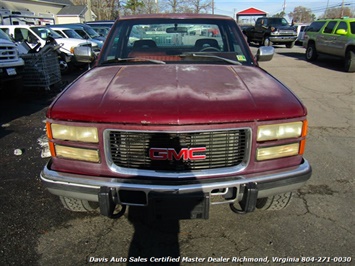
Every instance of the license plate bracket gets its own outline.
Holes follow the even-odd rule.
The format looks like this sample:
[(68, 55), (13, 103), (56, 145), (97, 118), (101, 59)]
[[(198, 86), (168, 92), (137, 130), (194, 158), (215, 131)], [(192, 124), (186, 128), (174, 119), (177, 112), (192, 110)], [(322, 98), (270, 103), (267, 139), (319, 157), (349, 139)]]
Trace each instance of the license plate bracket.
[(152, 208), (152, 212), (153, 218), (158, 220), (179, 219), (208, 219), (209, 215), (210, 197), (208, 193), (196, 192), (198, 193), (177, 194), (159, 193), (155, 193), (153, 192), (149, 194), (149, 204)]
[(8, 75), (10, 76), (18, 74), (17, 73), (15, 68), (7, 68), (6, 70)]

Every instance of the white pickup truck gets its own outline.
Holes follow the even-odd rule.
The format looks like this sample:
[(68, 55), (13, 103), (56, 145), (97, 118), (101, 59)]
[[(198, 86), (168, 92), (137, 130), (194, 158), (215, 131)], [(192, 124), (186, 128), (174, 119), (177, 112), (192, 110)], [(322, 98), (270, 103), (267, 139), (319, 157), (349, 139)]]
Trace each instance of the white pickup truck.
[(4, 32), (0, 30), (0, 77), (1, 83), (21, 78), (21, 73), (24, 66), (24, 62), (22, 58), (19, 57), (18, 51), (16, 46), (11, 40)]
[(61, 46), (59, 50), (60, 52), (60, 63), (61, 71), (64, 72), (68, 69), (68, 63), (76, 64), (77, 63), (73, 52), (75, 47), (82, 46), (90, 46), (94, 48), (98, 45), (97, 44), (87, 40), (72, 38), (64, 38), (46, 26), (39, 26), (17, 25), (0, 25), (0, 29), (9, 35), (13, 37), (16, 42), (26, 42), (31, 48), (35, 48), (36, 46), (43, 47), (46, 43), (48, 37), (52, 37), (57, 43), (57, 44)]

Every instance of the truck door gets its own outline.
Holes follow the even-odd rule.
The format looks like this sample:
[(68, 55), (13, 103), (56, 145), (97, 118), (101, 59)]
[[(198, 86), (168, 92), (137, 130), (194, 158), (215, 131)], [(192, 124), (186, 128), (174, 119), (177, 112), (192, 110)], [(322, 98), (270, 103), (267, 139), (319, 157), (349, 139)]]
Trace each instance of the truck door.
[(345, 46), (348, 40), (348, 37), (345, 35), (337, 34), (337, 31), (340, 30), (345, 30), (347, 33), (350, 29), (348, 27), (346, 22), (342, 21), (341, 21), (336, 28), (333, 35), (333, 39), (331, 43), (331, 49), (333, 50), (333, 54), (339, 56), (344, 56), (345, 54)]
[(267, 29), (268, 25), (268, 19), (266, 18), (260, 18), (256, 21), (255, 28), (255, 39), (262, 41), (264, 37), (265, 29)]
[(329, 21), (326, 25), (324, 29), (322, 34), (318, 35), (317, 40), (318, 45), (317, 48), (318, 51), (324, 53), (332, 53), (332, 44), (334, 41), (334, 34), (332, 34), (334, 31), (337, 21)]
[(29, 29), (18, 27), (20, 28), (15, 28), (14, 33), (14, 38), (17, 42), (21, 42), (26, 41), (28, 45), (32, 48), (36, 46), (38, 42), (40, 42), (39, 38), (32, 33)]

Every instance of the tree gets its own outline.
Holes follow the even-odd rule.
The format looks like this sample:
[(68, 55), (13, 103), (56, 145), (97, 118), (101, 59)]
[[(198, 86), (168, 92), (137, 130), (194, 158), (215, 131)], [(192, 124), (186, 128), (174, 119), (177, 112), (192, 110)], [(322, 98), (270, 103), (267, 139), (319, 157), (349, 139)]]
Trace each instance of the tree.
[(294, 23), (309, 23), (315, 20), (315, 16), (312, 12), (311, 9), (300, 6), (296, 7), (295, 7), (293, 12), (291, 12), (287, 15), (292, 19)]
[(285, 14), (285, 12), (283, 11), (279, 12), (281, 13), (277, 13), (272, 16), (272, 17), (283, 18), (284, 18)]
[(339, 7), (335, 7), (337, 8), (331, 8), (325, 11), (321, 18), (340, 18), (346, 16), (350, 17), (354, 17), (355, 15), (355, 11), (350, 9), (349, 7), (343, 7), (345, 8)]
[(212, 2), (208, 0), (205, 1), (201, 0), (190, 0), (192, 1), (188, 1), (188, 2), (192, 8), (191, 8), (193, 13), (204, 13), (208, 11), (208, 10), (212, 8)]
[[(212, 0), (123, 0), (125, 1), (117, 0), (91, 0), (91, 4), (92, 12), (94, 12), (97, 17), (97, 20), (109, 20), (116, 19), (120, 12), (122, 15), (139, 14), (164, 13), (166, 12), (179, 13), (205, 13), (212, 8)], [(89, 0), (72, 0), (73, 4), (78, 5), (87, 5)]]
[(144, 3), (142, 1), (136, 0), (128, 0), (125, 5), (124, 7), (132, 12), (132, 14), (137, 14), (142, 13), (142, 10), (144, 6)]
[[(119, 0), (91, 0), (91, 8), (93, 13), (97, 16), (97, 20), (101, 20), (114, 19), (117, 17), (119, 8)], [(88, 5), (88, 1), (86, 0), (72, 0), (73, 4), (78, 5)]]

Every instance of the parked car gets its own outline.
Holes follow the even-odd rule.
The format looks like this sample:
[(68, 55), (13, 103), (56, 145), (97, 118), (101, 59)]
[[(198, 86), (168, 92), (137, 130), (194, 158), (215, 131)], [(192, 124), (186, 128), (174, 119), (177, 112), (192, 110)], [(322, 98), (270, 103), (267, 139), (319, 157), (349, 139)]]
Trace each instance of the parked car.
[(84, 39), (92, 41), (96, 43), (99, 47), (101, 49), (105, 40), (105, 38), (101, 36), (92, 28), (88, 25), (83, 23), (75, 23), (71, 24), (57, 24), (49, 26), (53, 29), (56, 28), (62, 28), (64, 27), (69, 28), (74, 30)]
[(0, 25), (0, 29), (9, 35), (13, 37), (16, 42), (26, 42), (32, 49), (36, 49), (36, 47), (39, 49), (44, 47), (49, 38), (53, 38), (60, 47), (59, 49), (60, 53), (59, 62), (61, 68), (62, 74), (68, 70), (68, 64), (76, 63), (73, 52), (75, 47), (80, 46), (90, 46), (91, 44), (87, 41), (82, 39), (68, 38), (64, 38), (46, 26), (40, 26), (18, 25)]
[(294, 25), (294, 27), (296, 30), (297, 35), (296, 44), (301, 44), (303, 43), (304, 33), (307, 26), (309, 26), (309, 24), (297, 24), (299, 25)]
[(7, 34), (0, 29), (0, 85), (0, 89), (2, 84), (2, 83), (19, 79), (21, 78), (22, 70), (23, 72), (24, 63), (23, 59), (19, 57), (18, 49), (16, 45)]
[[(67, 27), (53, 27), (51, 29), (64, 38), (71, 38), (82, 39), (84, 40), (75, 30)], [(96, 55), (98, 55), (100, 51), (100, 49), (97, 43), (93, 41), (89, 40), (85, 40), (90, 43), (93, 51)]]
[(311, 24), (305, 34), (303, 45), (306, 49), (305, 56), (307, 61), (315, 61), (318, 57), (319, 54), (324, 54), (339, 57), (344, 59), (344, 70), (347, 72), (355, 72), (355, 18), (344, 18), (340, 19), (332, 19), (318, 20), (312, 23)]
[[(157, 219), (208, 219), (211, 205), (228, 204), (234, 213), (246, 213), (259, 209), (278, 210), (287, 206), (291, 199), (293, 190), (300, 188), (311, 176), (311, 166), (303, 156), (307, 131), (307, 109), (290, 89), (258, 66), (258, 61), (272, 60), (275, 48), (262, 46), (253, 56), (240, 29), (232, 17), (203, 14), (152, 14), (119, 18), (111, 30), (94, 66), (68, 86), (50, 106), (47, 112), (47, 129), (51, 158), (40, 174), (43, 183), (51, 193), (59, 196), (65, 208), (74, 211), (94, 211), (99, 209), (101, 214), (113, 218), (122, 216), (127, 206), (149, 207), (150, 214)], [(221, 34), (213, 37), (186, 34), (191, 27), (198, 29), (216, 27)], [(166, 31), (143, 31), (158, 26)]]
[(299, 34), (298, 35), (297, 41), (295, 41), (299, 44), (303, 45), (304, 38), (305, 34), (309, 27), (310, 26), (304, 26), (306, 27), (302, 27)]
[(108, 34), (110, 30), (114, 23), (114, 21), (112, 20), (101, 20), (97, 21), (93, 21), (87, 22), (84, 23), (90, 26), (103, 37), (107, 37)]

